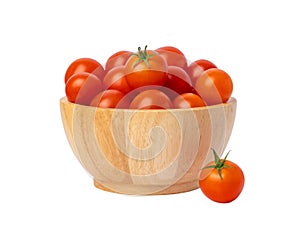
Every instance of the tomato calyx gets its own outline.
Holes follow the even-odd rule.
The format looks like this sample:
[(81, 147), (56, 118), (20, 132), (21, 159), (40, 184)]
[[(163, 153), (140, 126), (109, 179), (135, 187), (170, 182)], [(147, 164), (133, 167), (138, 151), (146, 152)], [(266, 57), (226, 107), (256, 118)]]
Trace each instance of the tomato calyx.
[(222, 160), (213, 148), (212, 149), (214, 155), (215, 163), (214, 165), (210, 165), (203, 168), (204, 169), (217, 169), (220, 179), (223, 180), (222, 173), (222, 169), (225, 168), (230, 168), (230, 166), (225, 164), (227, 158), (229, 153), (230, 153), (230, 151), (227, 153), (223, 159)]
[(134, 63), (133, 67), (135, 67), (142, 62), (144, 62), (149, 69), (151, 68), (149, 63), (149, 59), (155, 55), (157, 54), (150, 54), (150, 55), (148, 54), (146, 48), (147, 50), (147, 46), (146, 44), (144, 51), (141, 50), (141, 47), (138, 47), (138, 53), (134, 53), (131, 55), (134, 55), (138, 57), (138, 60)]

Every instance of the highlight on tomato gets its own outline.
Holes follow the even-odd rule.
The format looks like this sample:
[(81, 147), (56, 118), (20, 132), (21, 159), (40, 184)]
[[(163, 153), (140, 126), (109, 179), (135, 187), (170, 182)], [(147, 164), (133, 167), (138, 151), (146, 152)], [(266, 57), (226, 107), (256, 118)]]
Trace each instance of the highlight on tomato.
[(102, 87), (102, 83), (100, 79), (95, 75), (90, 73), (84, 72), (79, 72), (81, 73), (76, 73), (69, 78), (66, 83), (65, 87), (65, 91), (68, 101), (79, 104), (84, 105), (89, 105), (90, 102), (97, 93), (101, 91)]
[(193, 62), (188, 66), (187, 71), (190, 77), (193, 84), (194, 85), (197, 79), (201, 76), (203, 72), (211, 68), (217, 68), (217, 66), (215, 64), (208, 60), (204, 59), (200, 59)]
[(172, 108), (172, 102), (168, 96), (162, 91), (158, 89), (149, 89), (143, 91), (136, 95), (136, 96), (131, 102), (129, 108), (132, 109), (168, 109)]
[(129, 101), (125, 95), (125, 94), (118, 90), (110, 89), (106, 90), (105, 90), (99, 93), (94, 97), (90, 103), (90, 106), (102, 108), (118, 108), (123, 109), (128, 108), (129, 104)]
[(132, 52), (123, 50), (121, 51), (119, 51), (111, 55), (107, 60), (105, 66), (105, 72), (106, 72), (115, 67), (122, 66), (124, 66), (126, 63), (129, 57), (131, 56)]
[(205, 102), (208, 105), (213, 105), (227, 102), (231, 96), (233, 89), (233, 83), (231, 77), (224, 71), (220, 69), (216, 68), (212, 68), (203, 72), (200, 76), (196, 81), (195, 85), (195, 89), (197, 92)]
[(202, 107), (206, 106), (205, 102), (203, 101), (201, 97), (193, 93), (183, 93), (185, 94), (178, 95), (173, 101), (173, 107), (176, 108), (185, 108)]
[(125, 94), (131, 91), (131, 87), (128, 85), (125, 73), (125, 66), (123, 65), (119, 66), (114, 67), (108, 71), (105, 75), (103, 79), (103, 83), (104, 89), (115, 89), (120, 91)]
[[(182, 68), (177, 66), (168, 66), (168, 73), (167, 80), (164, 86), (174, 91), (175, 93), (179, 94), (191, 92), (193, 91), (193, 89), (190, 77), (189, 76), (186, 71)], [(175, 97), (170, 97), (173, 98)]]
[(89, 58), (79, 58), (75, 60), (68, 66), (68, 67), (65, 73), (65, 78), (64, 76), (65, 84), (71, 76), (76, 73), (86, 72), (87, 73), (91, 73), (95, 75), (100, 79), (102, 79), (104, 73), (104, 69), (102, 65), (97, 61), (95, 59)]
[(223, 203), (228, 203), (233, 201), (239, 196), (243, 189), (245, 180), (244, 174), (241, 168), (235, 163), (231, 161), (227, 160), (228, 152), (224, 158), (225, 159), (220, 159), (220, 158), (214, 149), (213, 150), (215, 160), (211, 162), (201, 170), (199, 182), (199, 186), (204, 195), (210, 199), (216, 202)]
[(139, 46), (138, 52), (131, 55), (127, 61), (125, 65), (125, 73), (127, 82), (132, 89), (140, 88), (140, 87), (152, 85), (164, 85), (167, 80), (167, 72), (168, 70), (166, 60), (156, 52), (152, 50), (148, 50), (146, 45), (143, 51)]
[(177, 48), (173, 46), (162, 46), (164, 47), (157, 48), (155, 51), (159, 53), (166, 61), (168, 66), (176, 66), (184, 69), (185, 71), (187, 68), (187, 60), (185, 56), (182, 51)]

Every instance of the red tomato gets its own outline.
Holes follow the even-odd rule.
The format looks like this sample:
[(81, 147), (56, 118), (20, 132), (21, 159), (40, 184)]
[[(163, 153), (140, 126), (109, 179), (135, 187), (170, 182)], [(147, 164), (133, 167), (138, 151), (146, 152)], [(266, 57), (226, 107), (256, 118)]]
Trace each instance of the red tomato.
[(115, 90), (111, 89), (109, 90), (105, 90), (97, 94), (93, 99), (90, 104), (90, 106), (105, 108), (128, 108), (129, 104), (129, 102), (124, 94), (118, 90)]
[(187, 69), (189, 75), (194, 85), (195, 82), (201, 75), (205, 70), (212, 68), (217, 68), (216, 65), (209, 61), (204, 59), (200, 59), (200, 60), (195, 61), (190, 64)]
[(187, 74), (185, 70), (180, 67), (176, 66), (169, 66), (168, 69), (168, 77), (167, 81), (164, 86), (174, 91), (175, 93), (180, 94), (190, 92), (192, 92), (193, 89), (189, 75)]
[(73, 74), (83, 72), (92, 73), (98, 77), (101, 80), (104, 73), (104, 71), (103, 66), (97, 61), (93, 59), (89, 58), (79, 58), (71, 63), (67, 69), (66, 73), (65, 74), (65, 84), (67, 81)]
[(198, 93), (206, 103), (206, 104), (211, 105), (228, 102), (227, 101), (231, 96), (233, 89), (233, 83), (231, 77), (224, 71), (220, 69), (216, 68), (212, 68), (203, 72), (201, 76), (196, 80), (195, 88)]
[(201, 97), (193, 93), (185, 93), (178, 96), (173, 100), (173, 104), (174, 108), (184, 108), (201, 107), (206, 106), (205, 102), (201, 99)]
[(131, 89), (128, 84), (125, 75), (125, 66), (116, 66), (108, 71), (104, 77), (103, 81), (104, 89), (115, 89), (120, 91), (125, 94), (129, 92)]
[(94, 96), (101, 91), (102, 87), (102, 83), (100, 79), (95, 75), (90, 73), (83, 72), (81, 73), (76, 73), (69, 78), (65, 86), (65, 90), (66, 94), (67, 97), (70, 102), (76, 103), (84, 105), (88, 105)]
[(129, 58), (125, 65), (125, 71), (127, 82), (131, 88), (136, 89), (144, 86), (153, 85), (164, 85), (167, 79), (167, 66), (166, 62), (163, 57), (160, 56), (156, 51), (146, 50), (147, 46), (143, 52), (139, 46), (138, 52), (131, 56)]
[(136, 96), (132, 101), (129, 107), (131, 109), (167, 109), (172, 108), (172, 103), (169, 97), (163, 92), (159, 90), (155, 89), (150, 89), (152, 90), (147, 90), (143, 91)]
[(230, 202), (234, 200), (239, 196), (243, 189), (245, 180), (243, 172), (240, 167), (236, 164), (226, 159), (228, 154), (228, 152), (224, 159), (220, 159), (214, 150), (215, 160), (202, 169), (201, 174), (200, 172), (199, 186), (202, 191), (207, 197), (216, 202), (222, 203), (226, 203)]
[(106, 63), (105, 66), (105, 70), (107, 71), (113, 68), (118, 66), (122, 66), (125, 65), (125, 64), (132, 53), (132, 52), (127, 51), (123, 50), (124, 51), (119, 51), (115, 53), (108, 58)]
[(187, 61), (185, 56), (180, 50), (175, 47), (171, 46), (163, 46), (165, 47), (161, 47), (155, 50), (157, 52), (166, 60), (168, 66), (177, 66), (182, 68), (185, 69), (187, 68)]

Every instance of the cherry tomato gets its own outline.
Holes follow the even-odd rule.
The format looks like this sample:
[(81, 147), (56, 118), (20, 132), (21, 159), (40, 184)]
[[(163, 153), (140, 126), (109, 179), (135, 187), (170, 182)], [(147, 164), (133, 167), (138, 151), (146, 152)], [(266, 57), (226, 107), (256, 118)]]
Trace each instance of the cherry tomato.
[(233, 83), (231, 77), (224, 71), (220, 69), (216, 68), (212, 68), (203, 72), (201, 76), (196, 80), (195, 88), (197, 92), (208, 105), (212, 105), (222, 103), (226, 103), (231, 96), (233, 89)]
[(185, 93), (178, 96), (173, 100), (173, 104), (174, 108), (184, 108), (201, 107), (206, 106), (205, 102), (201, 99), (201, 97), (193, 93)]
[(187, 71), (194, 85), (195, 82), (201, 75), (205, 70), (212, 68), (217, 68), (215, 64), (209, 61), (204, 59), (200, 59), (193, 62), (188, 66)]
[(147, 46), (143, 52), (139, 46), (138, 53), (131, 55), (125, 65), (125, 71), (127, 82), (131, 88), (135, 89), (141, 87), (151, 85), (164, 85), (167, 79), (167, 66), (166, 62), (163, 57), (160, 56), (156, 51), (146, 50)]
[(100, 79), (95, 75), (90, 73), (82, 72), (80, 73), (76, 73), (69, 78), (65, 86), (65, 90), (66, 94), (67, 97), (70, 102), (76, 103), (84, 105), (88, 105), (92, 99), (97, 93), (101, 91), (102, 87), (102, 83)]
[(163, 46), (165, 47), (161, 47), (155, 50), (157, 52), (166, 60), (168, 66), (177, 66), (182, 68), (185, 69), (187, 68), (187, 61), (185, 56), (178, 48), (171, 46)]
[(103, 79), (103, 83), (104, 89), (115, 89), (120, 91), (125, 94), (129, 92), (131, 89), (127, 82), (125, 75), (125, 66), (116, 66), (108, 71), (104, 77)]
[(95, 75), (100, 79), (102, 79), (104, 73), (104, 69), (102, 65), (97, 61), (93, 59), (89, 58), (79, 58), (71, 63), (67, 69), (66, 73), (65, 74), (65, 84), (67, 81), (73, 74), (81, 72), (93, 73)]
[(168, 69), (168, 77), (167, 81), (164, 86), (174, 91), (175, 93), (180, 94), (190, 92), (192, 92), (193, 89), (189, 75), (186, 72), (183, 68), (176, 66), (169, 66)]
[(172, 108), (172, 103), (169, 97), (163, 92), (157, 89), (149, 89), (151, 90), (147, 90), (143, 91), (137, 95), (136, 96), (132, 101), (129, 107), (131, 109), (167, 109)]
[(243, 189), (244, 185), (245, 178), (243, 172), (239, 166), (233, 162), (226, 159), (228, 154), (228, 152), (224, 159), (220, 159), (213, 149), (215, 160), (202, 169), (201, 174), (200, 172), (199, 186), (202, 191), (207, 197), (216, 202), (222, 203), (226, 203), (230, 202), (234, 200), (239, 196)]
[(90, 106), (105, 108), (128, 108), (129, 104), (129, 102), (124, 94), (118, 90), (108, 89), (110, 90), (105, 90), (97, 94), (93, 99), (90, 104)]
[(113, 68), (118, 66), (122, 66), (125, 65), (125, 64), (132, 53), (132, 52), (127, 51), (123, 50), (124, 51), (119, 51), (115, 53), (108, 58), (106, 63), (105, 66), (105, 70), (107, 71)]

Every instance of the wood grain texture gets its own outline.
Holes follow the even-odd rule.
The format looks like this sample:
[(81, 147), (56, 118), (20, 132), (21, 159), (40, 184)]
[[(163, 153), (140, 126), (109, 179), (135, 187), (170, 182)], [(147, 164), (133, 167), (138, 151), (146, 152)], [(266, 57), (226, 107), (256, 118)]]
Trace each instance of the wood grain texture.
[(211, 148), (222, 154), (229, 140), (234, 123), (236, 110), (236, 101), (233, 97), (228, 103), (208, 107), (188, 109), (150, 110), (107, 109), (84, 106), (68, 102), (65, 97), (60, 100), (61, 115), (66, 135), (72, 149), (75, 155), (82, 165), (94, 179), (94, 185), (100, 189), (118, 193), (146, 195), (151, 194), (166, 194), (184, 192), (198, 188), (198, 181), (201, 167), (213, 159)]

